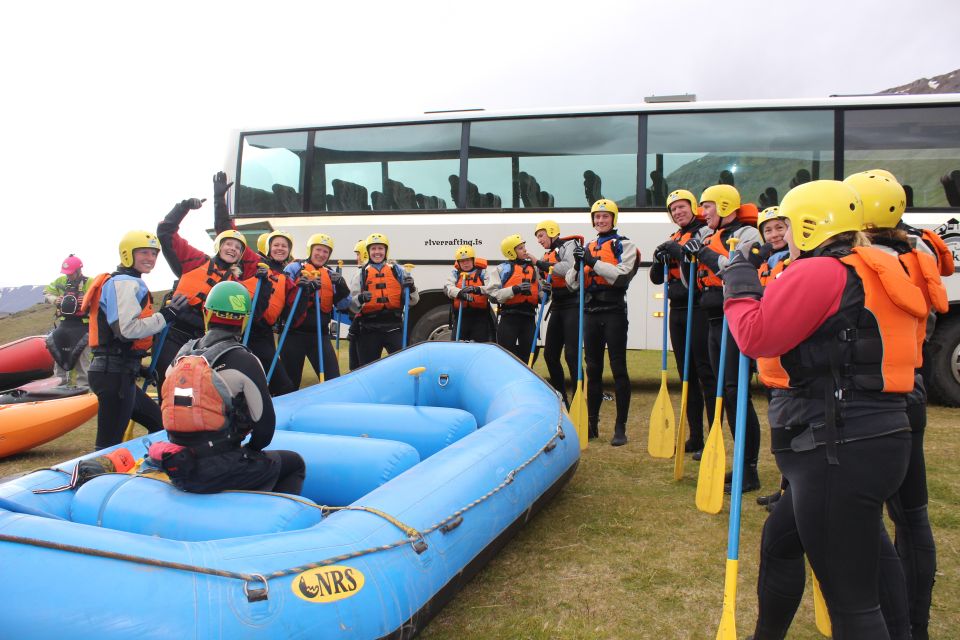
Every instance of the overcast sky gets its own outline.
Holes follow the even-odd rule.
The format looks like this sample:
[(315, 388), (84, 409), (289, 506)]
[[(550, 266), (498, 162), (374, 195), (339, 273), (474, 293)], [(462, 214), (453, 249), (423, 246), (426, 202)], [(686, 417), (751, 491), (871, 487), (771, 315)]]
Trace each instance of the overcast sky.
[[(0, 205), (7, 238), (0, 260), (0, 286), (46, 283), (57, 276), (61, 260), (71, 251), (82, 257), (88, 275), (115, 268), (118, 237), (131, 228), (152, 229), (175, 202), (187, 197), (211, 197), (210, 178), (223, 167), (232, 129), (414, 115), (430, 110), (476, 107), (498, 109), (636, 103), (653, 94), (695, 93), (699, 99), (820, 97), (838, 93), (868, 93), (960, 68), (960, 2), (953, 0), (872, 1), (664, 0), (656, 2), (488, 0), (484, 2), (225, 2), (89, 2), (7, 2), (1, 10), (3, 151), (0, 155)], [(186, 220), (181, 232), (203, 250), (210, 246), (203, 230), (213, 224), (210, 204)], [(172, 277), (162, 262), (147, 281), (153, 289), (169, 288)]]

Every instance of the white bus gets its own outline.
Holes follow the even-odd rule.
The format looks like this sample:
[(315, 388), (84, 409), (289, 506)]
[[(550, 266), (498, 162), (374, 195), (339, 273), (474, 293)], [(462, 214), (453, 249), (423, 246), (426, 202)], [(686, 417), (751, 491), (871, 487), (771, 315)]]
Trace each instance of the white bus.
[[(501, 261), (500, 242), (507, 235), (520, 232), (535, 256), (541, 252), (534, 238), (535, 224), (546, 218), (558, 221), (563, 235), (596, 236), (589, 224), (588, 205), (602, 196), (620, 204), (619, 230), (640, 248), (643, 264), (629, 291), (629, 348), (660, 348), (662, 290), (650, 284), (647, 273), (653, 249), (675, 229), (664, 210), (665, 197), (672, 189), (685, 188), (698, 195), (708, 186), (722, 182), (735, 184), (745, 201), (764, 207), (776, 204), (793, 185), (813, 179), (840, 179), (854, 172), (874, 168), (889, 169), (908, 189), (907, 223), (932, 228), (957, 215), (960, 203), (942, 178), (960, 169), (960, 95), (944, 96), (879, 96), (745, 102), (684, 102), (496, 113), (478, 110), (426, 114), (414, 118), (239, 131), (225, 167), (237, 184), (231, 206), (238, 228), (253, 239), (264, 231), (282, 229), (295, 237), (294, 256), (303, 257), (308, 236), (322, 229), (337, 241), (332, 260), (343, 259), (347, 272), (354, 267), (353, 245), (375, 230), (390, 238), (389, 257), (401, 263), (413, 263), (421, 300), (411, 313), (411, 341), (445, 338), (451, 305), (441, 292), (458, 245), (469, 244), (492, 264)], [(955, 277), (947, 280), (952, 310), (938, 321), (932, 383), (936, 393), (949, 402), (960, 405), (960, 285)], [(959, 254), (960, 234), (953, 233), (954, 258)]]

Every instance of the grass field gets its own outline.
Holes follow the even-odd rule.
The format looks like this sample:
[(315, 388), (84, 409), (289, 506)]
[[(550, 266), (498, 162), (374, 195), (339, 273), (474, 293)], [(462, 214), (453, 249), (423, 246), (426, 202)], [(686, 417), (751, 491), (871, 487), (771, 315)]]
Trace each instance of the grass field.
[[(676, 484), (672, 478), (672, 461), (653, 460), (646, 453), (646, 423), (659, 386), (659, 352), (630, 352), (628, 362), (634, 385), (628, 434), (631, 443), (621, 448), (609, 447), (614, 403), (603, 403), (600, 436), (584, 453), (578, 471), (569, 485), (430, 623), (421, 636), (429, 640), (511, 638), (550, 639), (639, 638), (714, 638), (721, 611), (727, 536), (727, 509), (715, 517), (698, 512), (694, 506), (696, 464), (688, 461), (685, 480)], [(960, 638), (960, 510), (960, 444), (956, 435), (958, 410), (931, 406), (926, 441), (931, 520), (937, 541), (939, 570), (934, 594), (931, 638)], [(745, 495), (740, 548), (737, 621), (740, 638), (751, 632), (756, 613), (756, 583), (760, 532), (766, 512), (753, 503), (756, 493)], [(0, 462), (0, 477), (55, 463), (90, 451), (94, 439), (95, 420), (57, 440)], [(50, 316), (48, 307), (0, 320), (0, 343), (47, 330)], [(765, 422), (766, 404), (760, 394), (753, 394), (764, 428), (760, 467), (764, 494), (776, 486), (779, 476), (769, 453)], [(790, 638), (817, 638), (809, 591), (793, 625)], [(679, 384), (671, 378), (671, 399), (679, 406)], [(311, 371), (304, 375), (305, 385), (316, 381)], [(342, 369), (346, 370), (346, 351), (343, 347)], [(728, 454), (733, 449), (727, 433)]]

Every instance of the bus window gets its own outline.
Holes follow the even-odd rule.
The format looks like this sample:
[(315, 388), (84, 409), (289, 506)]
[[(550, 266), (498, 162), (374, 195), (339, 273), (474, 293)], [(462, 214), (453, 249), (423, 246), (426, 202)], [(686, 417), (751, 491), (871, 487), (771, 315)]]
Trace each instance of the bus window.
[(648, 119), (646, 195), (648, 207), (664, 207), (666, 195), (674, 189), (688, 189), (698, 196), (706, 187), (721, 183), (736, 185), (744, 202), (753, 202), (762, 207), (777, 205), (789, 189), (805, 181), (834, 178), (834, 115), (832, 110), (802, 111), (800, 110), (707, 113), (651, 114)]
[(446, 208), (451, 200), (449, 176), (459, 172), (459, 156), (462, 124), (457, 123), (391, 126), (320, 130), (315, 132), (310, 207), (313, 211), (375, 211), (434, 209)]
[(844, 114), (844, 175), (875, 168), (883, 168), (894, 174), (908, 192), (908, 206), (925, 208), (950, 206), (940, 178), (960, 168), (960, 140), (956, 134), (960, 129), (960, 107), (917, 107), (890, 109), (849, 109)]
[(598, 193), (625, 206), (636, 206), (636, 190), (638, 121), (636, 116), (611, 116), (607, 117), (565, 117), (471, 122), (468, 168), (468, 191), (474, 185), (480, 194), (495, 197), (481, 198), (481, 202), (500, 202), (504, 208), (582, 208), (590, 205)]
[(280, 133), (245, 135), (242, 140), (240, 172), (238, 183), (236, 209), (238, 213), (283, 212), (299, 212), (303, 211), (301, 186), (307, 138), (307, 132)]

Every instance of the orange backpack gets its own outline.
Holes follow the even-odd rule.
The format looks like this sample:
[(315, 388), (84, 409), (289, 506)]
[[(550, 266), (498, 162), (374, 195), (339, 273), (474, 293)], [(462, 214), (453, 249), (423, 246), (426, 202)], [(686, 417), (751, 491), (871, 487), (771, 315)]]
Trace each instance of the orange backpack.
[(224, 379), (213, 367), (218, 359), (231, 350), (244, 348), (239, 343), (229, 340), (218, 342), (209, 347), (195, 349), (196, 340), (188, 343), (181, 349), (163, 383), (161, 411), (164, 426), (170, 432), (217, 432), (232, 426), (235, 413), (234, 400)]

